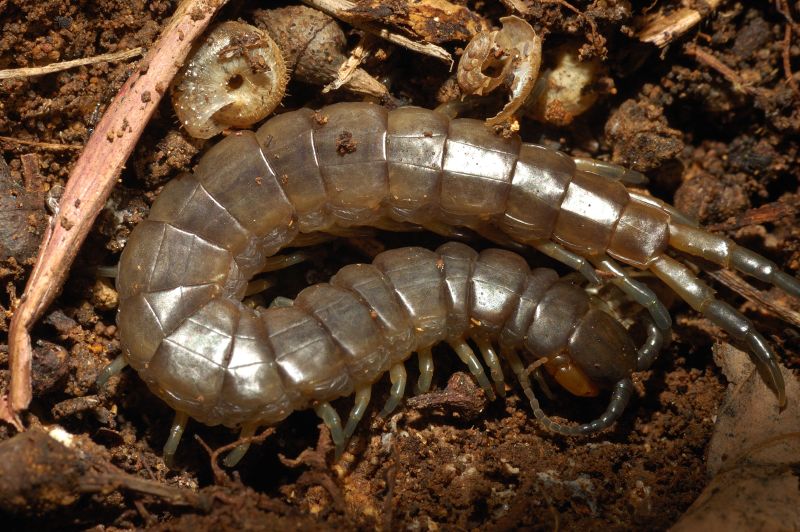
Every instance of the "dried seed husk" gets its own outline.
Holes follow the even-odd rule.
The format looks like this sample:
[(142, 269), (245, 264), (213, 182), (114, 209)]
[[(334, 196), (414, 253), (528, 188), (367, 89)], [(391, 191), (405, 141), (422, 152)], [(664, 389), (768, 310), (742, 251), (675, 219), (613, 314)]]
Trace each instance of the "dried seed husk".
[(286, 66), (279, 48), (266, 32), (245, 23), (230, 21), (218, 25), (196, 46), (187, 62), (175, 78), (172, 88), (172, 101), (177, 115), (182, 125), (190, 135), (199, 138), (209, 138), (228, 128), (246, 128), (268, 116), (277, 106), (283, 98), (288, 79)]
[(502, 85), (508, 87), (510, 95), (509, 101), (497, 115), (487, 120), (487, 125), (498, 125), (512, 120), (514, 115), (526, 101), (534, 87), (541, 63), (542, 39), (525, 20), (515, 16), (501, 18), (502, 29), (479, 33), (468, 45), (459, 63), (457, 74), (458, 83), (465, 95), (485, 95)]

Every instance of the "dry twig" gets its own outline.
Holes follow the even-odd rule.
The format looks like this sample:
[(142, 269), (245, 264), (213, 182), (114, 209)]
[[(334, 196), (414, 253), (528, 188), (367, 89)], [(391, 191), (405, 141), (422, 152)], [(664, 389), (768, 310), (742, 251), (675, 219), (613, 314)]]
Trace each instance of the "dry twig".
[(720, 74), (733, 85), (734, 90), (747, 94), (754, 95), (758, 93), (761, 89), (752, 87), (743, 80), (740, 75), (731, 68), (723, 63), (716, 57), (693, 43), (687, 43), (684, 48), (685, 53), (693, 57), (700, 63), (711, 68)]
[(792, 16), (790, 8), (786, 0), (776, 0), (776, 9), (782, 14), (787, 21), (784, 38), (783, 47), (783, 63), (784, 75), (789, 85), (797, 97), (800, 97), (800, 88), (797, 81), (794, 77), (791, 67), (791, 46), (793, 30), (800, 33), (800, 29)]
[(418, 53), (428, 55), (448, 63), (452, 69), (454, 61), (448, 52), (442, 47), (429, 43), (419, 43), (386, 28), (360, 22), (349, 15), (348, 11), (357, 6), (349, 0), (303, 0), (305, 4), (317, 9), (333, 17), (343, 21), (357, 28), (378, 36), (388, 41)]
[(595, 21), (590, 17), (586, 16), (586, 14), (582, 12), (574, 6), (565, 0), (543, 0), (547, 3), (559, 5), (571, 11), (581, 19), (585, 20), (589, 25), (591, 30), (592, 38), (596, 39), (598, 35), (597, 28)]
[(666, 15), (659, 13), (645, 17), (643, 21), (644, 26), (639, 30), (638, 37), (640, 41), (654, 44), (659, 47), (664, 47), (687, 32), (717, 8), (723, 0), (705, 0), (707, 8), (704, 13), (689, 7), (681, 8)]
[(0, 142), (6, 142), (14, 144), (32, 146), (43, 149), (56, 151), (79, 150), (84, 147), (81, 145), (76, 145), (51, 143), (20, 139), (4, 136), (0, 136)]
[(82, 243), (106, 201), (124, 164), (172, 79), (188, 53), (194, 40), (205, 30), (212, 17), (228, 0), (185, 0), (178, 7), (155, 44), (116, 95), (72, 170), (62, 198), (60, 211), (47, 227), (37, 260), (9, 329), (9, 362), (11, 373), (8, 397), (0, 398), (0, 418), (22, 429), (18, 413), (27, 408), (32, 398), (31, 379), (32, 352), (29, 329), (55, 298)]
[(371, 34), (365, 33), (350, 53), (346, 61), (344, 61), (338, 70), (336, 79), (326, 85), (322, 90), (322, 94), (338, 89), (349, 81), (367, 56), (372, 45), (374, 38)]
[(791, 52), (792, 30), (791, 24), (787, 24), (785, 28), (785, 35), (783, 45), (783, 65), (785, 77), (789, 85), (797, 97), (800, 97), (800, 89), (791, 69)]
[(749, 209), (737, 216), (731, 218), (725, 222), (707, 225), (706, 229), (713, 232), (729, 231), (739, 229), (743, 227), (768, 223), (773, 223), (785, 217), (793, 217), (797, 212), (797, 207), (800, 202), (788, 202), (776, 201), (753, 208)]
[(276, 429), (273, 427), (267, 427), (260, 434), (242, 438), (213, 450), (196, 434), (195, 438), (208, 454), (210, 458), (210, 462), (216, 484), (221, 485), (225, 484), (230, 478), (219, 465), (219, 458), (222, 454), (235, 449), (240, 445), (256, 443), (261, 443), (273, 434)]
[(728, 270), (721, 269), (717, 270), (707, 270), (707, 274), (737, 293), (760, 308), (765, 309), (787, 323), (796, 327), (800, 328), (800, 313), (776, 302), (775, 298), (768, 295), (755, 288), (735, 273)]
[(0, 487), (0, 510), (7, 512), (44, 511), (73, 505), (81, 494), (109, 493), (117, 489), (121, 489), (154, 496), (172, 505), (189, 506), (205, 511), (211, 508), (213, 496), (178, 487), (170, 486), (128, 474), (111, 464), (100, 448), (84, 437), (72, 435), (57, 426), (45, 430), (35, 427), (0, 444), (0, 474), (4, 480)]
[(93, 57), (83, 58), (51, 64), (39, 67), (31, 67), (0, 70), (0, 80), (30, 77), (38, 76), (70, 69), (75, 67), (94, 64), (102, 62), (109, 62), (125, 60), (142, 55), (144, 48), (138, 47), (128, 50), (98, 55)]

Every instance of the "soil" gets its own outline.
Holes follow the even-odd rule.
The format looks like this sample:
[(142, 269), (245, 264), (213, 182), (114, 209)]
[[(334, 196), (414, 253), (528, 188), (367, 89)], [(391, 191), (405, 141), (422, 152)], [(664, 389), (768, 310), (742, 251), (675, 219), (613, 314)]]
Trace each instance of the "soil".
[[(99, 372), (121, 352), (115, 324), (116, 293), (106, 280), (98, 280), (96, 268), (115, 264), (129, 232), (143, 218), (164, 182), (191, 168), (210, 143), (193, 139), (177, 127), (170, 103), (165, 98), (122, 175), (121, 182), (80, 253), (60, 297), (34, 329), (34, 402), (24, 422), (51, 432), (57, 424), (76, 441), (70, 453), (29, 436), (22, 444), (11, 427), (0, 426), (0, 462), (25, 473), (0, 477), (0, 506), (12, 528), (95, 529), (151, 528), (160, 530), (377, 528), (418, 530), (455, 529), (663, 530), (674, 524), (709, 482), (706, 466), (707, 449), (727, 380), (713, 361), (711, 346), (728, 338), (680, 302), (673, 304), (674, 338), (651, 370), (636, 375), (637, 395), (613, 429), (588, 438), (557, 437), (540, 429), (518, 387), (509, 385), (505, 399), (487, 402), (447, 349), (438, 348), (434, 393), (413, 399), (385, 423), (374, 418), (389, 385), (382, 381), (373, 391), (374, 402), (342, 461), (335, 465), (328, 436), (312, 412), (296, 412), (259, 445), (254, 445), (236, 469), (222, 473), (212, 468), (208, 451), (236, 440), (231, 430), (190, 424), (172, 469), (160, 457), (173, 418), (169, 408), (153, 397), (132, 370), (124, 372), (101, 391), (94, 384)], [(632, 10), (630, 2), (573, 2), (530, 2), (523, 0), (505, 2), (524, 10), (534, 27), (545, 34), (545, 49), (570, 40), (584, 43), (582, 54), (604, 58), (615, 88), (569, 126), (560, 129), (522, 119), (522, 137), (580, 156), (611, 160), (649, 174), (648, 191), (797, 275), (800, 264), (800, 227), (797, 223), (800, 168), (800, 75), (800, 26), (787, 30), (786, 12), (800, 20), (800, 3), (725, 1), (698, 26), (660, 50), (635, 38), (639, 10), (668, 14), (682, 3), (665, 0)], [(8, 383), (6, 335), (15, 300), (22, 292), (46, 222), (46, 205), (55, 202), (80, 150), (58, 149), (35, 143), (81, 146), (135, 63), (99, 63), (49, 75), (0, 81), (0, 136), (34, 143), (0, 140), (0, 381)], [(36, 66), (153, 44), (176, 2), (0, 0), (0, 69)], [(281, 284), (261, 297), (290, 296), (307, 283), (325, 280), (344, 263), (368, 260), (375, 250), (402, 245), (434, 245), (441, 241), (431, 235), (378, 233), (319, 246), (310, 261), (271, 278)], [(388, 82), (397, 97), (430, 108), (449, 90), (445, 65), (397, 48), (367, 68)], [(789, 325), (717, 282), (720, 296), (746, 312), (795, 375), (800, 364), (800, 336)], [(572, 420), (590, 420), (604, 409), (604, 399), (578, 399), (556, 389), (554, 398), (542, 400), (545, 411)], [(284, 107), (317, 106), (353, 96), (292, 83)], [(125, 475), (200, 498), (177, 499), (107, 480)], [(468, 2), (474, 12), (494, 23), (506, 12), (499, 3)], [(233, 1), (218, 19), (248, 19), (255, 6)], [(800, 304), (777, 290), (759, 285), (774, 304), (798, 311)], [(554, 266), (531, 253), (531, 263)], [(351, 403), (343, 399), (335, 404), (342, 413)]]

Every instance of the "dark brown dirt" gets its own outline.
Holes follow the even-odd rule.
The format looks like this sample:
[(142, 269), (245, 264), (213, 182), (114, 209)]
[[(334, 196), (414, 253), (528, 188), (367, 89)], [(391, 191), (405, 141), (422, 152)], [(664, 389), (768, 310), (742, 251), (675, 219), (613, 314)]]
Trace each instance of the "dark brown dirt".
[[(53, 446), (37, 476), (23, 473), (38, 462), (21, 460), (54, 443), (11, 439), (14, 429), (0, 426), (0, 461), (19, 461), (17, 474), (0, 477), (1, 510), (16, 528), (93, 529), (154, 528), (162, 530), (368, 528), (407, 529), (667, 529), (707, 485), (705, 455), (726, 380), (713, 363), (710, 346), (726, 337), (683, 305), (674, 305), (675, 336), (652, 370), (639, 375), (639, 392), (614, 429), (584, 440), (560, 437), (541, 431), (517, 387), (509, 387), (506, 399), (488, 403), (465, 382), (446, 383), (460, 368), (446, 349), (438, 349), (435, 395), (415, 399), (387, 422), (363, 422), (341, 464), (332, 465), (332, 450), (313, 413), (295, 413), (262, 444), (254, 447), (222, 486), (215, 485), (208, 455), (195, 436), (215, 449), (236, 437), (229, 430), (190, 425), (172, 470), (160, 458), (171, 420), (171, 411), (151, 395), (133, 372), (125, 372), (99, 392), (94, 382), (101, 369), (119, 353), (112, 289), (96, 279), (95, 266), (114, 264), (131, 228), (141, 220), (162, 184), (191, 167), (208, 144), (188, 137), (178, 126), (167, 101), (141, 139), (113, 198), (82, 250), (60, 298), (33, 332), (35, 400), (25, 421), (30, 427), (59, 425), (85, 443), (81, 457)], [(787, 22), (774, 3), (727, 2), (696, 28), (661, 52), (634, 39), (639, 3), (575, 1), (576, 14), (563, 2), (508, 1), (504, 4), (525, 7), (531, 24), (546, 34), (545, 48), (570, 39), (584, 43), (583, 55), (605, 57), (617, 90), (564, 130), (522, 121), (523, 137), (579, 155), (611, 160), (648, 172), (649, 191), (797, 274), (800, 264), (800, 227), (797, 223), (800, 168), (800, 97), (786, 79), (784, 41)], [(174, 9), (175, 2), (0, 0), (0, 69), (40, 65), (151, 44)], [(20, 296), (43, 227), (45, 199), (56, 197), (79, 153), (0, 140), (0, 387), (8, 383), (6, 331), (16, 297)], [(46, 76), (0, 81), (0, 136), (41, 143), (81, 145), (135, 63), (125, 62), (82, 67)], [(392, 84), (392, 93), (422, 106), (433, 106), (449, 75), (443, 64), (395, 49), (384, 62), (366, 65)], [(436, 243), (430, 235), (383, 235), (320, 247), (311, 263), (281, 274), (286, 294), (310, 282), (325, 280), (343, 263), (367, 259), (363, 250), (413, 243)], [(199, 495), (205, 504), (177, 504), (161, 495), (90, 482), (76, 460), (112, 466), (121, 473)], [(718, 284), (723, 298), (744, 308), (795, 373), (800, 363), (800, 337), (795, 330)], [(571, 419), (588, 420), (603, 410), (603, 400), (575, 399), (558, 390), (555, 399), (542, 402), (546, 411)], [(348, 96), (295, 84), (284, 106), (319, 105)], [(790, 69), (800, 71), (800, 29), (796, 24), (787, 57)], [(468, 3), (493, 23), (505, 13), (497, 3)], [(219, 18), (248, 18), (248, 3), (232, 2)], [(769, 297), (798, 311), (798, 303), (772, 289)], [(386, 395), (388, 385), (375, 387), (375, 405)], [(648, 10), (680, 4), (661, 0)], [(800, 21), (800, 4), (788, 6)], [(350, 402), (336, 403), (342, 412)]]

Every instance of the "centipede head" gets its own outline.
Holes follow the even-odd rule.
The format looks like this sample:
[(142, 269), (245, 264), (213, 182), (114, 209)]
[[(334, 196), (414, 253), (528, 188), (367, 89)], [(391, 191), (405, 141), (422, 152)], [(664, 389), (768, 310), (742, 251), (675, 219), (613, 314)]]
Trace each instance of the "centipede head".
[(544, 366), (559, 384), (575, 395), (587, 397), (597, 396), (602, 389), (609, 389), (616, 383), (628, 377), (636, 370), (637, 358), (637, 350), (627, 331), (614, 317), (599, 309), (591, 309), (581, 320), (568, 341), (567, 347), (557, 354), (549, 357)]

